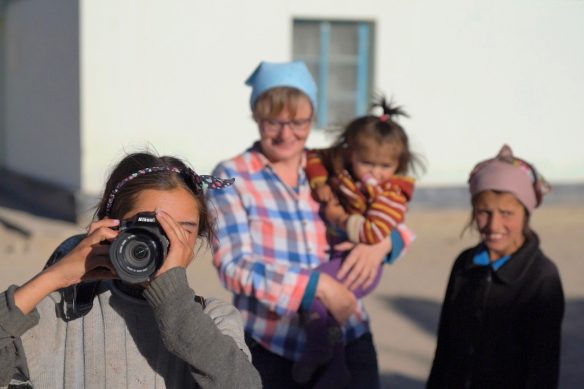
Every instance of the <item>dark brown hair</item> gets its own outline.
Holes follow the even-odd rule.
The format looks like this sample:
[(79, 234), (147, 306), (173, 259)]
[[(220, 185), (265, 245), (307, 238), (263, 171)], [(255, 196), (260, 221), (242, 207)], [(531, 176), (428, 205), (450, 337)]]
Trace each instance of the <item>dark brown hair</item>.
[(188, 190), (196, 201), (199, 211), (199, 227), (198, 236), (206, 238), (210, 241), (215, 235), (210, 222), (208, 209), (205, 200), (204, 192), (195, 187), (191, 179), (184, 174), (166, 170), (139, 175), (134, 178), (121, 187), (115, 196), (108, 213), (107, 206), (109, 196), (119, 183), (131, 175), (143, 169), (157, 167), (178, 168), (181, 172), (185, 172), (189, 169), (185, 162), (175, 157), (169, 156), (163, 156), (159, 157), (147, 152), (140, 152), (127, 155), (113, 169), (107, 181), (102, 197), (96, 208), (94, 219), (99, 220), (108, 216), (112, 218), (120, 218), (131, 210), (139, 193), (147, 189), (162, 190), (172, 190), (180, 187)]
[(370, 114), (359, 117), (351, 121), (337, 137), (333, 144), (323, 155), (328, 170), (337, 174), (346, 169), (350, 171), (349, 160), (349, 152), (357, 150), (361, 147), (365, 139), (372, 139), (379, 143), (392, 143), (399, 147), (401, 151), (398, 158), (398, 168), (395, 173), (403, 175), (425, 169), (419, 157), (410, 150), (408, 137), (403, 127), (394, 120), (400, 116), (408, 117), (407, 113), (399, 106), (393, 105), (382, 96), (379, 100), (372, 105), (372, 109), (379, 107), (384, 111), (381, 116)]

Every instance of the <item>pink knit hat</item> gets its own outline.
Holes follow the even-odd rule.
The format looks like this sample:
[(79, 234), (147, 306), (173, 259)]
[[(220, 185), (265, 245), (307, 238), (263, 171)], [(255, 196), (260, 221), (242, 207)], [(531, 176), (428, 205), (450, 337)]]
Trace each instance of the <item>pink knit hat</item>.
[(517, 198), (527, 209), (530, 213), (541, 204), (544, 195), (551, 190), (550, 186), (541, 175), (539, 175), (534, 166), (524, 160), (514, 157), (510, 146), (504, 145), (501, 149), (496, 157), (481, 162), (476, 165), (470, 175), (469, 180), (469, 189), (472, 196), (486, 190), (490, 190), (505, 191), (514, 194)]

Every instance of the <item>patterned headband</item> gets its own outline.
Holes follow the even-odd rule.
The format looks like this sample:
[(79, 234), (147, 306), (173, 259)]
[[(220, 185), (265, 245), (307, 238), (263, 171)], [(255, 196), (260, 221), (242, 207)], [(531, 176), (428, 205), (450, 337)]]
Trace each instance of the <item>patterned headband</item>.
[(209, 175), (199, 175), (193, 170), (189, 168), (180, 169), (176, 167), (154, 166), (156, 167), (145, 168), (131, 174), (119, 182), (112, 191), (108, 197), (105, 213), (107, 217), (110, 213), (115, 197), (126, 184), (137, 177), (147, 174), (161, 172), (178, 173), (187, 183), (191, 183), (197, 194), (207, 189), (221, 189), (233, 184), (235, 180), (234, 178), (224, 179)]

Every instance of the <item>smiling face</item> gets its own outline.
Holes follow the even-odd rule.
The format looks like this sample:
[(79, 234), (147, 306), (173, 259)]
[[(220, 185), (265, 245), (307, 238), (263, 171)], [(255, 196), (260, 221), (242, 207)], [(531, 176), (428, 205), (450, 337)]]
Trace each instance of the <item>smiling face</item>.
[(514, 195), (508, 192), (485, 191), (478, 194), (472, 203), (474, 204), (473, 211), (474, 219), (482, 240), (489, 252), (491, 260), (496, 260), (504, 256), (510, 255), (516, 252), (523, 244), (525, 240), (525, 229), (527, 220), (527, 216), (525, 208), (522, 203), (518, 201)]
[(394, 143), (390, 142), (377, 143), (373, 138), (366, 138), (361, 140), (355, 150), (350, 151), (350, 158), (352, 171), (356, 178), (360, 180), (365, 181), (367, 177), (371, 176), (379, 182), (386, 181), (395, 174), (399, 167), (399, 161), (400, 147)]
[(276, 117), (260, 117), (256, 118), (259, 126), (261, 147), (263, 152), (270, 162), (276, 163), (300, 160), (308, 137), (310, 133), (312, 122), (312, 106), (307, 97), (303, 96), (298, 99), (295, 115), (291, 113), (286, 105)]
[(199, 223), (200, 215), (198, 202), (190, 191), (182, 187), (179, 187), (169, 190), (146, 189), (138, 193), (135, 199), (133, 208), (121, 217), (124, 219), (128, 219), (133, 217), (140, 212), (153, 212), (158, 209), (161, 209), (168, 213), (181, 227), (188, 239), (189, 244), (195, 245), (199, 230)]

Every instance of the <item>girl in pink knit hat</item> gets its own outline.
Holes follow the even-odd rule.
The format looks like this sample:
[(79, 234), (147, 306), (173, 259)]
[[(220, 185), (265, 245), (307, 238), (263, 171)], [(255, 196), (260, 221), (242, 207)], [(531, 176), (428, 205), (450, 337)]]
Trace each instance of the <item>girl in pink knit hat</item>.
[(558, 384), (561, 326), (564, 310), (564, 297), (559, 273), (554, 263), (541, 251), (539, 238), (529, 225), (530, 216), (539, 205), (550, 187), (531, 164), (513, 156), (511, 149), (506, 144), (496, 157), (478, 163), (470, 174), (469, 186), (472, 202), (472, 224), (479, 232), (481, 239), (478, 245), (462, 252), (453, 265), (441, 313), (436, 350), (427, 388), (556, 388)]

